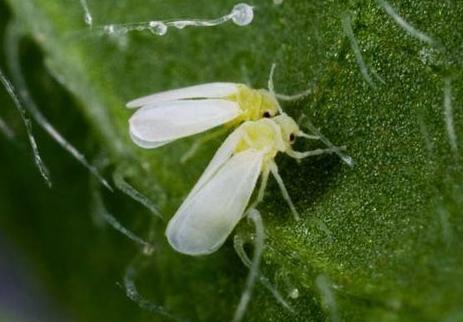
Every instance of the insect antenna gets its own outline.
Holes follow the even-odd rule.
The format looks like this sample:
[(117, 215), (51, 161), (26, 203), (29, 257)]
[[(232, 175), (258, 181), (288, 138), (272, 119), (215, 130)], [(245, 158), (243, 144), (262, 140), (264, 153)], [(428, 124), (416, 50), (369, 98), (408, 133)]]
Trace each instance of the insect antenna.
[[(268, 89), (271, 94), (275, 97), (277, 97), (277, 94), (275, 93), (274, 86), (274, 80), (273, 82), (274, 72), (276, 67), (276, 63), (273, 63), (271, 67), (268, 82)], [(277, 102), (278, 112), (281, 114), (285, 113), (284, 112), (278, 101)]]
[[(275, 69), (277, 66), (277, 64), (273, 63), (271, 68), (270, 69), (270, 74), (268, 77), (268, 85), (267, 83), (268, 91), (274, 96), (272, 97), (277, 97), (277, 95), (275, 92), (275, 87), (273, 83), (273, 76), (275, 73)], [(284, 113), (283, 109), (278, 101), (279, 100), (275, 100), (277, 101), (278, 113), (282, 114)]]
[[(272, 63), (271, 69), (268, 82), (268, 89), (271, 94), (278, 99), (286, 101), (294, 101), (302, 99), (306, 97), (311, 94), (312, 94), (313, 90), (312, 87), (303, 91), (302, 92), (290, 95), (284, 94), (276, 93), (274, 87), (274, 80), (273, 82), (274, 72), (276, 67), (276, 63)], [(279, 112), (283, 114), (283, 111), (280, 105), (278, 105), (279, 107)]]
[[(324, 136), (322, 134), (305, 115), (302, 115), (300, 122), (301, 121), (302, 123), (302, 119), (306, 119), (304, 122), (304, 124), (311, 132), (315, 134), (314, 137), (318, 137), (328, 148), (333, 150), (333, 152), (337, 154), (341, 160), (342, 160), (348, 165), (352, 167), (355, 163), (351, 157), (341, 152), (341, 149), (337, 148), (331, 141)], [(312, 138), (312, 136), (304, 133), (302, 131), (301, 137), (308, 138)]]

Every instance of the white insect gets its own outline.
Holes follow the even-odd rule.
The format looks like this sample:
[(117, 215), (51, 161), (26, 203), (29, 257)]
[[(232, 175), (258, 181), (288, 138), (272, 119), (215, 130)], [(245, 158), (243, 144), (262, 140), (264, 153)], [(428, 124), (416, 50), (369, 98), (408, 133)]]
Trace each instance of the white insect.
[(273, 117), (281, 109), (277, 100), (271, 92), (263, 89), (256, 90), (242, 84), (217, 82), (199, 85), (157, 93), (131, 101), (126, 106), (130, 108), (139, 108), (129, 120), (129, 132), (134, 143), (144, 148), (156, 148), (178, 139), (200, 133), (224, 124), (228, 127), (234, 127), (243, 122)]
[(296, 159), (300, 159), (328, 152), (337, 152), (339, 148), (320, 149), (306, 152), (298, 152), (291, 149), (296, 137), (303, 137), (311, 139), (318, 139), (318, 137), (308, 135), (301, 131), (295, 121), (286, 114), (281, 114), (273, 118), (265, 118), (255, 121), (249, 121), (244, 123), (232, 132), (219, 149), (198, 181), (188, 196), (169, 223), (166, 231), (166, 235), (171, 246), (179, 252), (190, 255), (203, 255), (212, 253), (221, 246), (245, 212), (260, 175), (262, 175), (261, 185), (255, 203), (250, 207), (253, 207), (263, 199), (265, 189), (270, 172), (274, 176), (296, 219), (298, 215), (278, 172), (278, 168), (274, 160), (277, 153), (283, 152)]

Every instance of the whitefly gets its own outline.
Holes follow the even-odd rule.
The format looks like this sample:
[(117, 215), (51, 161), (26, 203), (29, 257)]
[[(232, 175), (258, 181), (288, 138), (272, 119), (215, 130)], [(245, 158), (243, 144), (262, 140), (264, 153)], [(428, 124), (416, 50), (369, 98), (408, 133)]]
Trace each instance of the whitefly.
[[(179, 252), (190, 255), (205, 255), (216, 251), (225, 241), (236, 225), (244, 215), (248, 206), (252, 209), (263, 199), (266, 186), (271, 173), (276, 180), (284, 198), (288, 203), (295, 218), (299, 219), (298, 213), (286, 189), (275, 162), (275, 158), (278, 153), (284, 153), (295, 159), (300, 159), (329, 152), (335, 152), (341, 149), (336, 147), (303, 152), (295, 151), (292, 146), (298, 136), (311, 139), (319, 138), (304, 133), (292, 118), (283, 113), (275, 117), (245, 122), (231, 133), (218, 150), (206, 169), (192, 190), (169, 223), (166, 232), (167, 239), (172, 247)], [(249, 206), (252, 195), (258, 181), (261, 176), (261, 184), (255, 202)]]
[(176, 140), (206, 131), (224, 125), (228, 128), (233, 128), (246, 121), (251, 121), (275, 116), (280, 109), (277, 99), (270, 91), (263, 89), (253, 89), (245, 85), (236, 83), (214, 82), (166, 91), (135, 99), (126, 105), (130, 108), (138, 108), (129, 121), (129, 132), (134, 143), (144, 148), (156, 148)]

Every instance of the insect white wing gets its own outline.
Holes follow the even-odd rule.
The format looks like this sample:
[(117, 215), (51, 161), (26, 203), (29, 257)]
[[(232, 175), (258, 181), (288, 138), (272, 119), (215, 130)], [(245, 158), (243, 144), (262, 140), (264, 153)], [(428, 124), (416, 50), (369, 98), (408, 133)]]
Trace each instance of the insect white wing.
[(157, 142), (152, 142), (146, 141), (137, 137), (133, 134), (130, 131), (130, 136), (133, 142), (140, 147), (141, 147), (145, 149), (153, 149), (162, 146), (171, 142), (170, 140)]
[(233, 153), (235, 148), (241, 139), (243, 134), (242, 129), (241, 131), (242, 126), (240, 126), (231, 133), (216, 152), (214, 156), (193, 188), (189, 195), (191, 197), (195, 193), (222, 167), (225, 162), (229, 160)]
[(221, 98), (229, 96), (237, 92), (238, 85), (234, 83), (228, 83), (217, 82), (213, 83), (210, 83), (192, 86), (179, 89), (170, 90), (150, 95), (133, 100), (127, 103), (127, 108), (134, 108), (147, 105), (156, 104), (161, 102), (197, 98)]
[(168, 224), (166, 235), (172, 247), (182, 253), (192, 255), (203, 255), (212, 253), (222, 245), (235, 226), (242, 217), (256, 184), (262, 168), (263, 158), (263, 153), (253, 150), (246, 150), (233, 156), (205, 183), (196, 191), (192, 191), (183, 204)]
[(223, 124), (232, 120), (238, 116), (241, 112), (238, 104), (232, 101), (217, 99), (205, 99), (203, 100), (189, 100), (165, 102), (158, 106), (146, 106), (136, 111), (129, 121), (129, 128), (130, 134), (135, 143), (145, 148), (154, 148), (174, 140), (202, 132)]

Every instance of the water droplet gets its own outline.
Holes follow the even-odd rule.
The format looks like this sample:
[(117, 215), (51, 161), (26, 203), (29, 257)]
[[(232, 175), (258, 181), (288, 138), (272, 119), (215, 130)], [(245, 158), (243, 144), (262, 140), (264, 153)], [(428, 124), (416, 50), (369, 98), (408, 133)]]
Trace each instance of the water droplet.
[(166, 34), (168, 29), (167, 25), (165, 23), (158, 21), (152, 21), (149, 23), (150, 31), (154, 33), (154, 34), (161, 35), (161, 36)]
[(153, 253), (155, 249), (154, 250), (154, 246), (150, 244), (146, 244), (143, 248), (143, 250), (142, 250), (144, 255), (149, 256)]
[(180, 29), (182, 29), (186, 27), (188, 23), (185, 21), (174, 21), (176, 22), (172, 22), (172, 24), (175, 28)]
[(238, 4), (233, 7), (231, 15), (232, 15), (232, 20), (236, 25), (243, 26), (250, 24), (252, 21), (254, 16), (253, 7), (248, 5), (249, 4), (242, 3)]
[(343, 158), (342, 158), (346, 164), (352, 167), (355, 164), (353, 160), (350, 156), (343, 156)]
[(115, 32), (115, 28), (114, 25), (108, 25), (104, 26), (104, 32), (109, 34), (113, 34)]
[(292, 299), (297, 299), (300, 295), (299, 290), (296, 288), (295, 288), (291, 290), (289, 294), (289, 297)]
[(91, 26), (93, 22), (93, 19), (91, 15), (87, 12), (86, 14), (85, 12), (84, 20), (87, 25)]

